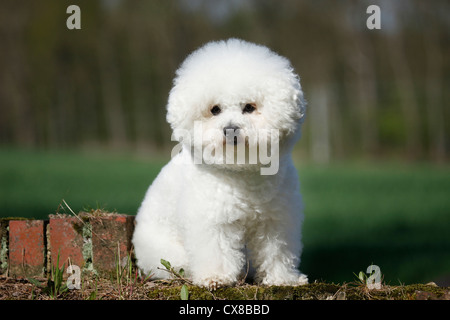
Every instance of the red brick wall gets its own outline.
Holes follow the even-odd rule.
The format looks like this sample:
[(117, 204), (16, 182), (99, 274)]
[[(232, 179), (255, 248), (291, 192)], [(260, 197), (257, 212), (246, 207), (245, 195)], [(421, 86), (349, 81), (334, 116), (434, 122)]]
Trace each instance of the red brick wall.
[(110, 214), (94, 215), (86, 213), (81, 213), (77, 216), (59, 215), (51, 215), (48, 220), (6, 219), (0, 219), (0, 274), (5, 274), (16, 277), (44, 277), (53, 264), (55, 267), (59, 255), (59, 268), (71, 264), (102, 274), (115, 272), (116, 264), (118, 257), (123, 261), (130, 254), (131, 246), (131, 241), (134, 225), (134, 216), (118, 214)]

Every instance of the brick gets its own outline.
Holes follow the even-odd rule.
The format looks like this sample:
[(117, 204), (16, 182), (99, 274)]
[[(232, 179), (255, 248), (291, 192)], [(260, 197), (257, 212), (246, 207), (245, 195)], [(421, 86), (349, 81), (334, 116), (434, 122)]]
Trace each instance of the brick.
[(51, 215), (48, 230), (48, 250), (50, 250), (50, 256), (51, 262), (54, 268), (57, 264), (59, 254), (59, 265), (56, 267), (61, 268), (64, 264), (66, 268), (70, 265), (68, 264), (76, 265), (83, 269), (85, 262), (83, 256), (83, 246), (84, 244), (82, 230), (85, 222), (76, 217), (70, 216), (56, 216)]
[(9, 223), (9, 274), (19, 277), (44, 276), (45, 274), (45, 258), (44, 227), (44, 220), (11, 220)]
[(119, 214), (112, 214), (106, 216), (89, 218), (92, 228), (92, 243), (93, 265), (95, 270), (101, 274), (108, 274), (116, 269), (116, 260), (119, 255), (122, 263), (126, 258), (131, 248), (131, 241), (134, 224), (134, 216), (123, 215)]
[(5, 274), (8, 268), (8, 232), (7, 228), (8, 228), (9, 221), (5, 219), (0, 219), (0, 274)]

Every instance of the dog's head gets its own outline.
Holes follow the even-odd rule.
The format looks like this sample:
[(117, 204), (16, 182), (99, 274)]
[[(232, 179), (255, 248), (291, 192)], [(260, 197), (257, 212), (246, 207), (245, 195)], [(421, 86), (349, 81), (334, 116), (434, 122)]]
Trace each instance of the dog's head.
[[(191, 147), (196, 142), (204, 148), (212, 145), (216, 147), (244, 145), (248, 148), (257, 147), (261, 142), (261, 138), (265, 136), (264, 141), (274, 141), (269, 138), (276, 134), (280, 144), (292, 145), (300, 136), (300, 128), (305, 112), (305, 104), (299, 78), (286, 58), (280, 56), (265, 47), (236, 39), (209, 43), (192, 53), (183, 63), (176, 73), (174, 84), (169, 96), (167, 119), (173, 129), (176, 140), (182, 135), (183, 144), (189, 143)], [(184, 139), (187, 132), (191, 134), (192, 139)], [(194, 132), (201, 130), (201, 136)]]

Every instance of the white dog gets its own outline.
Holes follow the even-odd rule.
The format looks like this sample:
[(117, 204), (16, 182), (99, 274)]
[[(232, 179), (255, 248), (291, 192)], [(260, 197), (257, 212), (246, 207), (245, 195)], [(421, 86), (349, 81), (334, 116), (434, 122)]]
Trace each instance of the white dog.
[[(298, 271), (302, 246), (301, 242), (302, 206), (297, 173), (291, 158), (292, 148), (300, 136), (300, 128), (304, 116), (305, 104), (299, 80), (288, 60), (262, 46), (235, 39), (209, 43), (190, 55), (177, 71), (169, 98), (167, 119), (174, 132), (173, 138), (180, 142), (178, 152), (162, 170), (149, 189), (137, 214), (133, 241), (138, 267), (156, 278), (168, 278), (170, 274), (161, 269), (160, 259), (168, 260), (176, 270), (182, 267), (195, 284), (211, 288), (232, 285), (249, 269), (247, 261), (251, 262), (255, 280), (264, 285), (302, 285), (308, 282), (307, 277)], [(239, 150), (247, 152), (243, 158)], [(267, 157), (272, 162), (268, 168)], [(270, 153), (262, 154), (269, 147)], [(259, 160), (253, 157), (258, 152)]]

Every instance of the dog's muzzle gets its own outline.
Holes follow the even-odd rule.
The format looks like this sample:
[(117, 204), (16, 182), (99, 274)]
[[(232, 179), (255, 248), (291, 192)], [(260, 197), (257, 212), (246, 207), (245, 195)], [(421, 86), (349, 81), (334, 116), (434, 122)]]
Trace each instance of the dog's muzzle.
[(236, 126), (225, 126), (223, 130), (226, 141), (226, 143), (231, 144), (237, 145), (238, 143), (238, 139), (240, 128)]

